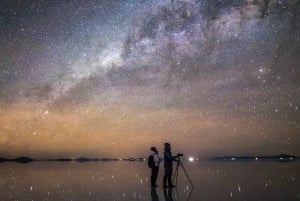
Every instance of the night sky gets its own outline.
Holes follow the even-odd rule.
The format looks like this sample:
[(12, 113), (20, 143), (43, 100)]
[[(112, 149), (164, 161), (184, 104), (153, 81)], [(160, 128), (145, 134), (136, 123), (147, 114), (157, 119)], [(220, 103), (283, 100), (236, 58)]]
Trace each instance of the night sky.
[(163, 143), (167, 141), (172, 144), (173, 151), (201, 157), (224, 155), (289, 154), (300, 155), (300, 0), (126, 0), (71, 0), (67, 1), (55, 0), (24, 1), (20, 0), (1, 0), (0, 8), (0, 156), (5, 157), (28, 156), (37, 158), (90, 156), (99, 157), (117, 157), (142, 156), (148, 153), (151, 146), (155, 145), (162, 154)]

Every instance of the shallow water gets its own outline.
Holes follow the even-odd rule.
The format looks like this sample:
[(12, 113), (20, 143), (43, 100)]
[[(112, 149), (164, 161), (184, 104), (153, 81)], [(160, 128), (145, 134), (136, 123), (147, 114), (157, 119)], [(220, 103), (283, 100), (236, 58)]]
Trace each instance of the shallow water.
[(158, 181), (159, 187), (151, 190), (149, 182), (150, 171), (145, 162), (136, 162), (121, 161), (117, 162), (90, 162), (86, 163), (66, 162), (36, 162), (25, 164), (19, 164), (10, 162), (0, 164), (0, 201), (76, 201), (95, 200), (122, 201), (126, 200), (131, 201), (135, 200), (184, 201), (188, 200), (192, 201), (209, 200), (255, 200), (259, 201), (276, 200), (300, 200), (300, 162), (294, 162), (288, 163), (266, 162), (185, 162), (184, 166), (194, 185), (194, 189), (189, 183), (182, 168), (179, 168), (179, 172), (177, 188), (164, 190), (162, 186), (163, 166), (161, 165)]

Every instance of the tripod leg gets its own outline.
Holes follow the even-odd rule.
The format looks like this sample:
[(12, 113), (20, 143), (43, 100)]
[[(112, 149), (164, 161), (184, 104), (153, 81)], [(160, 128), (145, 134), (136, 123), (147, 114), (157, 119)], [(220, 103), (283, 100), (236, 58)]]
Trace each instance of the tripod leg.
[(179, 173), (179, 164), (180, 166), (179, 161), (177, 161), (176, 169), (175, 169), (173, 181), (173, 186), (175, 184), (177, 186), (178, 177)]
[(190, 183), (193, 189), (193, 184), (190, 178), (183, 165), (181, 161), (179, 161), (181, 166), (184, 171), (184, 172)]
[(177, 185), (178, 175), (178, 165), (177, 164), (175, 171), (174, 172), (173, 183), (172, 181), (173, 185), (175, 185), (173, 184)]

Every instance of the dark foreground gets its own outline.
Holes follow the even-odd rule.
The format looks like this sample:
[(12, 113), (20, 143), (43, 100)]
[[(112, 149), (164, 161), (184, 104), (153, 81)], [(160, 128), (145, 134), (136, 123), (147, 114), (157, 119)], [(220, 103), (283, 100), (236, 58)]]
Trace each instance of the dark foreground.
[(138, 162), (120, 161), (89, 163), (81, 163), (73, 162), (65, 163), (44, 161), (24, 164), (14, 163), (0, 163), (0, 200), (11, 201), (43, 201), (70, 201), (101, 200), (129, 201), (138, 200), (149, 201), (153, 200), (166, 201), (174, 201), (229, 200), (300, 200), (300, 162), (295, 162), (287, 163), (267, 162), (263, 163), (254, 161), (252, 162), (238, 162), (231, 163), (220, 161), (192, 162), (184, 162), (184, 166), (193, 182), (194, 188), (193, 190), (180, 168), (177, 188), (164, 190), (162, 187), (162, 181), (163, 165), (161, 165), (159, 176), (159, 187), (155, 189), (150, 188), (149, 180), (150, 172), (147, 163)]

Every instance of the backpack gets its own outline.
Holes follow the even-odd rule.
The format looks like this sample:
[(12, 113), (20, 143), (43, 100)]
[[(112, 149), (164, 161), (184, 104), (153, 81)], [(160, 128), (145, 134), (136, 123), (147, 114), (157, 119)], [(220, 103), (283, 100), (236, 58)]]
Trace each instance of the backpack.
[(154, 160), (153, 155), (149, 155), (148, 160), (148, 164), (149, 168), (154, 168), (155, 167), (155, 163)]

